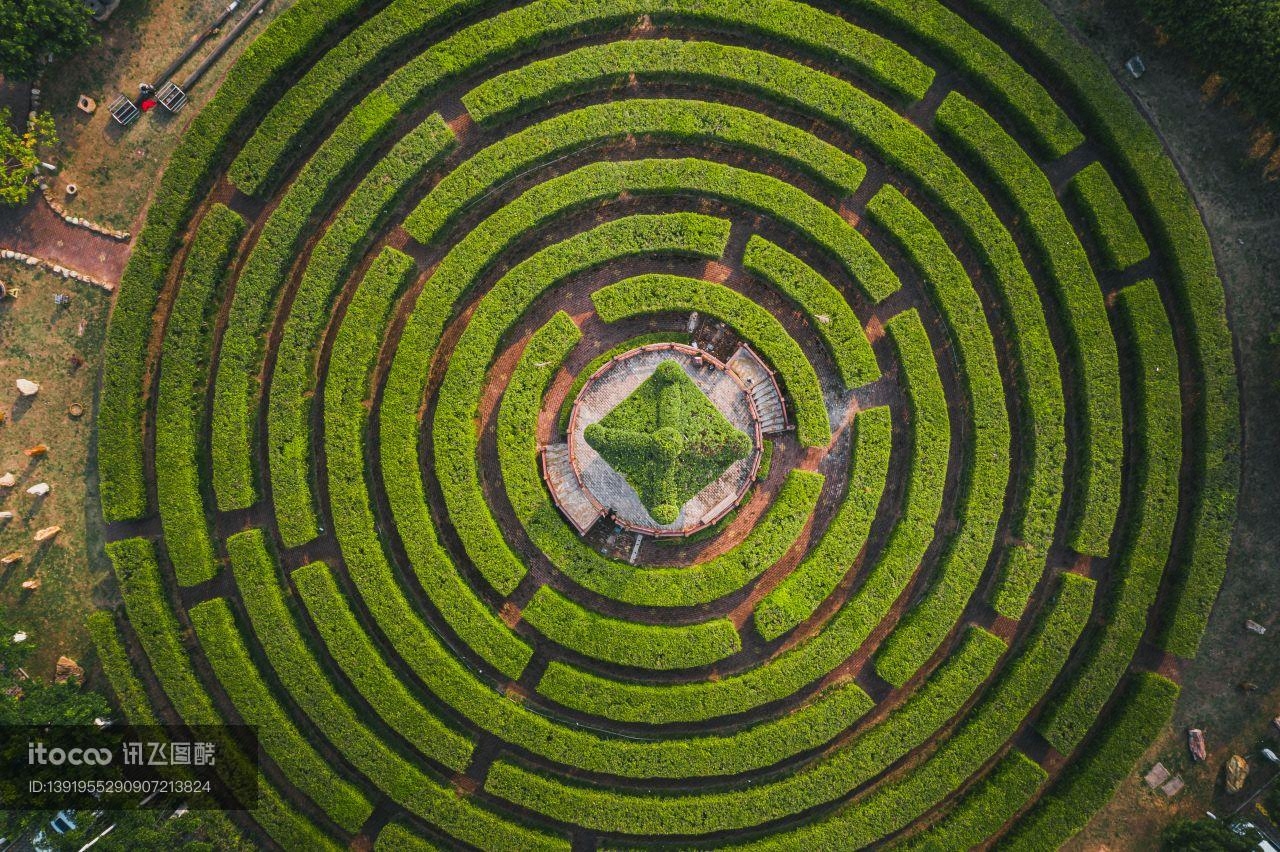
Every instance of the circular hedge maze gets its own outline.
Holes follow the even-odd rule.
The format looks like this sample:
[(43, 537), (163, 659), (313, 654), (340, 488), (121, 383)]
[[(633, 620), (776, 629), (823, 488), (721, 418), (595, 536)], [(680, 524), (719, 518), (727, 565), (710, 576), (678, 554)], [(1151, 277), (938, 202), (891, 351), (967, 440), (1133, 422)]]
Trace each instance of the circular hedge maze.
[[(113, 313), (99, 416), (100, 491), (123, 607), (94, 621), (103, 663), (130, 718), (258, 726), (259, 800), (244, 817), (283, 848), (574, 847), (966, 848), (994, 837), (1007, 848), (1052, 848), (1084, 825), (1171, 716), (1183, 661), (1193, 657), (1225, 568), (1238, 474), (1238, 407), (1232, 345), (1207, 233), (1174, 167), (1107, 70), (1034, 0), (530, 0), (299, 0), (253, 44), (191, 127), (165, 174)], [(584, 502), (566, 465), (568, 424), (587, 380), (620, 355), (662, 342), (716, 360), (750, 393), (762, 440), (732, 426), (731, 407), (689, 362), (602, 404), (584, 436), (621, 483), (610, 499)], [(659, 525), (706, 518), (694, 535), (648, 536), (615, 513), (637, 499)], [(733, 464), (752, 471), (729, 505), (708, 491)]]

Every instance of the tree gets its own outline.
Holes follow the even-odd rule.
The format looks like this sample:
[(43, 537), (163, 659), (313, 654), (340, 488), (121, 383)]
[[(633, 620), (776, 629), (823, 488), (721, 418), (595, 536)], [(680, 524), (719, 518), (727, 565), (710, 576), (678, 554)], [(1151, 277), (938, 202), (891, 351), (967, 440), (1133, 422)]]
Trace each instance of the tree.
[(1169, 825), (1161, 834), (1161, 848), (1170, 852), (1251, 852), (1255, 847), (1255, 842), (1237, 834), (1221, 821), (1210, 819), (1197, 820), (1181, 819)]
[(37, 77), (47, 58), (61, 59), (96, 41), (96, 35), (91, 30), (91, 12), (81, 0), (1, 0), (0, 5), (0, 74), (10, 79), (31, 80)]
[(30, 122), (26, 131), (20, 135), (11, 128), (9, 110), (0, 108), (0, 204), (18, 206), (27, 200), (35, 184), (35, 171), (40, 162), (39, 147), (57, 145), (58, 139), (52, 118), (47, 112), (39, 114)]

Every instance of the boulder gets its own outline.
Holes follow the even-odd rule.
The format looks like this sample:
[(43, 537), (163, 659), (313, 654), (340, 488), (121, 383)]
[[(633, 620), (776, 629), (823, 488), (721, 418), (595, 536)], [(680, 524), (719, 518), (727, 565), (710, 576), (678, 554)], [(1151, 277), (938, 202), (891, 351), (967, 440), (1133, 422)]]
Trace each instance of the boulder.
[(60, 526), (55, 525), (40, 529), (33, 536), (34, 541), (38, 543), (52, 538), (62, 531)]
[(1265, 635), (1266, 631), (1266, 627), (1252, 620), (1246, 620), (1245, 625), (1246, 629), (1258, 635)]
[(32, 396), (38, 393), (40, 389), (40, 385), (24, 378), (19, 378), (16, 382), (16, 387), (23, 396)]
[(26, 489), (27, 494), (38, 497), (43, 497), (50, 493), (52, 487), (46, 482), (40, 482)]
[(1248, 777), (1249, 769), (1247, 761), (1241, 755), (1233, 755), (1226, 764), (1226, 788), (1229, 793), (1240, 793)]
[(1188, 730), (1188, 744), (1190, 752), (1194, 760), (1198, 761), (1202, 761), (1206, 760), (1206, 747), (1204, 733), (1202, 729), (1192, 729)]
[(83, 679), (84, 671), (73, 659), (65, 656), (60, 656), (56, 663), (54, 682), (60, 684), (65, 683), (73, 677), (79, 680)]
[(0, 476), (0, 487), (8, 488), (12, 487), (16, 484), (17, 480), (15, 473), (11, 471), (9, 471)]

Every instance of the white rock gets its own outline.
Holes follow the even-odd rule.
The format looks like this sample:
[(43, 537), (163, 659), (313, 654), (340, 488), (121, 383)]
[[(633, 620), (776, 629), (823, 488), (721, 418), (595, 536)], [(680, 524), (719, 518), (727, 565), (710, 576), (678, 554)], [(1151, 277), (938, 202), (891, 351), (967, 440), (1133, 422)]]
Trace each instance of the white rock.
[(12, 638), (13, 643), (21, 643), (27, 641), (28, 636), (24, 631), (19, 631), (12, 635), (14, 636)]
[(40, 389), (40, 385), (24, 378), (19, 378), (16, 382), (16, 387), (23, 396), (32, 396), (38, 393)]
[(46, 496), (51, 490), (51, 486), (46, 482), (41, 482), (29, 487), (26, 491), (26, 493), (33, 496)]
[(0, 520), (11, 520), (14, 516), (13, 511), (0, 511)]
[(0, 477), (0, 487), (8, 488), (14, 486), (17, 480), (14, 472), (10, 471), (1, 476)]

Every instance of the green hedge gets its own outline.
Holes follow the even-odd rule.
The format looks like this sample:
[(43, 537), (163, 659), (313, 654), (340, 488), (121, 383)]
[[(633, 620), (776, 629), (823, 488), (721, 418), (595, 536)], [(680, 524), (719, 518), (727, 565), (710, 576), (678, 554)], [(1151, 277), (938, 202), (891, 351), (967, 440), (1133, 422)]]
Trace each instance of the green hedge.
[[(340, 697), (307, 646), (285, 603), (274, 564), (267, 552), (261, 530), (251, 530), (228, 538), (227, 546), (242, 601), (267, 658), (288, 693), (317, 728), (354, 768), (396, 803), (462, 841), (480, 845), (519, 849), (568, 849), (568, 842), (522, 827), (466, 799), (457, 798), (453, 789), (421, 771), (389, 746), (364, 724), (354, 709)], [(436, 750), (469, 749), (470, 745), (460, 735), (444, 736), (448, 730), (440, 725)]]
[[(696, 214), (622, 217), (543, 249), (511, 270), (481, 300), (448, 359), (448, 366), (439, 388), (433, 424), (435, 472), (452, 523), (471, 560), (488, 582), (503, 595), (511, 594), (527, 570), (523, 559), (509, 546), (487, 504), (480, 480), (477, 425), (478, 407), (484, 386), (476, 379), (486, 374), (502, 337), (540, 295), (565, 278), (618, 258), (645, 255), (719, 257), (728, 235), (728, 222)], [(532, 215), (519, 199), (473, 230), (444, 260), (426, 286), (450, 295), (469, 288), (482, 267), (464, 263), (474, 250), (489, 258), (522, 229)], [(540, 498), (542, 486), (525, 482), (522, 487), (537, 488), (538, 497), (511, 494), (513, 504)]]
[[(788, 252), (754, 233), (748, 240), (742, 263), (745, 269), (759, 276), (776, 287), (801, 308), (811, 325), (826, 344), (846, 388), (856, 387), (874, 381), (880, 377), (878, 364), (862, 326), (843, 295), (809, 266)], [(871, 297), (879, 300), (890, 294), (884, 293)]]
[(811, 548), (801, 563), (764, 597), (753, 612), (753, 624), (764, 640), (772, 640), (809, 618), (823, 601), (833, 592), (865, 546), (870, 527), (880, 503), (888, 474), (892, 426), (888, 407), (861, 410), (854, 419), (850, 469), (847, 492), (817, 544)]
[(671, 342), (689, 344), (692, 336), (684, 332), (670, 331), (672, 332), (656, 332), (638, 335), (603, 352), (596, 356), (579, 371), (565, 396), (557, 417), (557, 429), (562, 433), (567, 430), (576, 397), (594, 373), (615, 357), (631, 350), (654, 343)]
[(1139, 646), (1169, 558), (1179, 505), (1179, 481), (1182, 441), (1180, 381), (1173, 333), (1154, 283), (1148, 280), (1121, 291), (1118, 304), (1123, 326), (1131, 342), (1137, 367), (1135, 387), (1138, 415), (1132, 431), (1132, 452), (1128, 466), (1137, 498), (1110, 574), (1114, 578), (1106, 618), (1093, 636), (1085, 658), (1067, 688), (1041, 718), (1037, 726), (1051, 745), (1064, 755), (1071, 753), (1097, 719)]
[(968, 80), (992, 97), (1017, 120), (1019, 126), (1033, 138), (1041, 152), (1050, 157), (1061, 157), (1084, 142), (1084, 137), (1049, 93), (1019, 62), (938, 0), (915, 0), (907, 4), (897, 0), (853, 0), (852, 7), (866, 10), (915, 35), (940, 52), (966, 74)]
[(386, 825), (378, 834), (373, 847), (374, 852), (426, 852), (443, 848), (437, 845), (435, 841), (424, 838), (398, 823), (393, 822)]
[(1150, 250), (1125, 202), (1104, 166), (1097, 161), (1084, 168), (1072, 178), (1068, 186), (1070, 197), (1084, 217), (1108, 267), (1113, 270), (1123, 270), (1150, 257)]
[(957, 650), (922, 687), (882, 720), (808, 766), (785, 776), (713, 792), (652, 794), (607, 789), (567, 782), (502, 759), (491, 767), (485, 786), (486, 791), (550, 817), (595, 830), (647, 836), (700, 834), (759, 825), (836, 800), (876, 776), (925, 741), (958, 711), (987, 677), (1005, 648), (1003, 641), (974, 627)]
[(796, 342), (770, 313), (742, 295), (721, 285), (675, 275), (649, 274), (626, 279), (595, 291), (591, 297), (597, 313), (605, 322), (613, 323), (639, 315), (668, 312), (699, 312), (726, 322), (776, 369), (782, 378), (796, 424), (798, 439), (802, 445), (821, 447), (831, 443), (831, 429), (822, 389), (812, 366)]
[(244, 220), (223, 205), (215, 204), (205, 213), (187, 254), (179, 289), (166, 326), (160, 364), (159, 389), (156, 404), (155, 473), (158, 502), (167, 553), (180, 585), (193, 585), (210, 579), (216, 574), (215, 557), (201, 492), (198, 464), (205, 397), (213, 335), (212, 318), (228, 267), (245, 228)]
[(952, 91), (937, 110), (936, 119), (940, 129), (986, 169), (1015, 206), (1046, 265), (1069, 341), (1069, 353), (1076, 366), (1082, 411), (1078, 414), (1082, 428), (1076, 480), (1077, 492), (1068, 522), (1067, 544), (1078, 552), (1096, 556), (1107, 556), (1120, 502), (1123, 455), (1123, 415), (1120, 398), (1118, 358), (1100, 287), (1083, 248), (1043, 172), (984, 110)]
[(453, 135), (438, 114), (434, 114), (399, 141), (357, 186), (322, 237), (317, 241), (292, 300), (278, 344), (267, 407), (267, 448), (273, 500), (279, 533), (285, 547), (296, 547), (312, 539), (319, 533), (311, 492), (310, 414), (321, 335), (329, 320), (333, 303), (379, 222), (409, 187), (453, 147)]
[[(815, 137), (751, 111), (697, 101), (635, 99), (598, 104), (549, 119), (501, 139), (458, 166), (427, 195), (404, 223), (405, 230), (423, 245), (433, 245), (462, 211), (481, 201), (493, 188), (551, 159), (601, 142), (633, 135), (654, 135), (680, 141), (717, 141), (782, 159), (838, 185), (862, 180), (863, 164)], [(837, 212), (788, 183), (768, 175), (698, 159), (675, 159), (595, 163), (596, 170), (607, 170), (616, 183), (630, 183), (613, 190), (645, 194), (710, 196), (769, 215), (812, 241), (841, 264), (870, 293), (891, 293), (900, 287), (895, 275), (866, 239)], [(661, 42), (658, 47), (681, 56), (688, 51), (677, 43)]]
[(1204, 388), (1192, 418), (1193, 501), (1186, 559), (1180, 564), (1177, 589), (1158, 639), (1161, 648), (1186, 658), (1194, 658), (1224, 575), (1235, 518), (1240, 477), (1240, 410), (1232, 338), (1226, 321), (1225, 295), (1215, 267), (1212, 247), (1197, 207), (1152, 127), (1141, 117), (1099, 57), (1073, 39), (1043, 5), (1033, 0), (977, 0), (977, 5), (1022, 43), (1078, 97), (1094, 132), (1116, 160), (1121, 173), (1134, 189), (1140, 212), (1147, 218), (1158, 249), (1168, 258), (1173, 292), (1191, 337), (1193, 372)]
[(154, 725), (159, 724), (146, 692), (133, 667), (116, 626), (114, 616), (110, 611), (99, 610), (90, 614), (85, 621), (94, 645), (98, 660), (115, 696), (117, 705), (121, 710), (126, 721), (135, 725)]
[(1101, 732), (1064, 771), (1032, 810), (1020, 820), (997, 847), (1003, 850), (1040, 850), (1059, 846), (1087, 825), (1095, 813), (1110, 800), (1120, 782), (1132, 773), (1135, 763), (1170, 721), (1180, 692), (1177, 684), (1154, 673), (1139, 672), (1121, 695)]
[(394, 0), (363, 23), (327, 52), (296, 82), (280, 96), (238, 153), (228, 169), (228, 181), (247, 195), (265, 197), (287, 171), (288, 161), (307, 149), (304, 138), (323, 125), (324, 116), (341, 113), (339, 101), (355, 86), (373, 79), (387, 58), (440, 25), (467, 14), (474, 8), (484, 4), (482, 0)]
[(719, 618), (688, 625), (667, 625), (647, 624), (610, 618), (591, 611), (566, 598), (548, 586), (542, 586), (522, 612), (523, 619), (554, 643), (588, 657), (618, 664), (656, 670), (677, 669), (708, 665), (742, 650), (740, 638), (731, 620)]
[(244, 723), (255, 727), (262, 748), (290, 782), (318, 805), (331, 820), (350, 833), (357, 833), (372, 813), (373, 805), (360, 790), (343, 779), (300, 731), (274, 697), (251, 659), (237, 628), (227, 601), (215, 597), (192, 607), (189, 614), (212, 670)]
[(963, 456), (957, 505), (958, 528), (946, 546), (924, 598), (912, 606), (881, 647), (876, 659), (877, 671), (889, 682), (901, 687), (935, 651), (962, 614), (979, 582), (993, 549), (1010, 474), (1011, 434), (994, 342), (981, 301), (963, 267), (932, 223), (893, 186), (885, 186), (866, 206), (869, 218), (888, 231), (920, 274), (930, 296), (944, 318), (961, 366), (961, 384), (967, 398), (965, 407), (971, 438)]
[(863, 848), (910, 824), (982, 768), (1017, 731), (1023, 721), (1049, 689), (1089, 619), (1095, 586), (1094, 581), (1076, 574), (1062, 574), (1058, 590), (1025, 646), (1006, 666), (996, 683), (928, 759), (912, 767), (910, 771), (830, 816), (788, 832), (777, 833), (744, 847), (783, 850), (802, 848)]
[(960, 799), (959, 803), (937, 824), (898, 847), (911, 852), (951, 852), (980, 846), (999, 831), (1012, 817), (1034, 797), (1048, 777), (1044, 769), (1020, 751), (1013, 749), (1007, 753), (991, 771)]
[(1021, 427), (1025, 447), (1033, 448), (1034, 471), (1028, 486), (1035, 490), (1017, 503), (1027, 509), (1012, 529), (1019, 546), (1010, 549), (994, 591), (993, 603), (1002, 615), (1019, 618), (1043, 572), (1045, 556), (1056, 524), (1065, 466), (1065, 407), (1057, 357), (1046, 325), (1037, 289), (1026, 269), (1019, 248), (980, 191), (928, 135), (856, 87), (792, 61), (753, 50), (706, 42), (675, 42), (645, 39), (579, 49), (584, 57), (593, 51), (600, 75), (632, 72), (640, 79), (673, 75), (739, 88), (844, 128), (917, 183), (958, 225), (983, 262), (1012, 334), (1018, 385), (1029, 413)]
[(343, 602), (336, 583), (327, 565), (319, 561), (294, 570), (291, 576), (300, 598), (310, 613), (325, 647), (359, 693), (388, 725), (426, 755), (457, 772), (463, 772), (472, 758), (474, 744), (447, 726), (407, 688), (398, 674), (383, 660), (377, 647), (359, 625), (353, 612), (346, 606), (333, 606)]
[(214, 399), (212, 441), (213, 479), (220, 510), (244, 509), (256, 500), (253, 451), (255, 443), (257, 399), (266, 341), (270, 330), (271, 308), (278, 301), (315, 215), (392, 128), (398, 113), (388, 105), (376, 102), (350, 112), (334, 132), (308, 160), (268, 218), (238, 276), (218, 356)]
[(141, 518), (148, 511), (143, 473), (142, 430), (147, 349), (154, 310), (181, 235), (205, 190), (213, 183), (215, 169), (231, 134), (249, 120), (258, 104), (314, 50), (315, 45), (362, 7), (362, 0), (300, 0), (282, 14), (247, 47), (207, 106), (195, 117), (167, 165), (147, 212), (146, 223), (132, 250), (112, 314), (104, 351), (100, 401), (97, 407), (99, 472), (104, 519), (113, 521)]
[[(223, 721), (195, 674), (191, 664), (191, 653), (180, 641), (180, 628), (165, 595), (152, 544), (145, 539), (135, 538), (106, 543), (106, 551), (112, 562), (131, 625), (141, 644), (160, 687), (182, 720), (189, 725), (222, 725)], [(258, 804), (250, 815), (275, 841), (288, 848), (336, 850), (337, 845), (316, 828), (312, 822), (298, 814), (295, 806), (283, 801), (279, 793), (261, 773), (245, 764), (240, 755), (221, 754), (223, 772), (257, 771)]]
[[(437, 635), (417, 621), (404, 598), (397, 602), (388, 594), (371, 598), (379, 617), (395, 612), (401, 619), (392, 623), (378, 618), (397, 649), (434, 695), (480, 728), (507, 742), (559, 763), (599, 773), (638, 778), (676, 778), (732, 775), (769, 766), (829, 741), (871, 707), (871, 701), (855, 683), (846, 682), (833, 687), (793, 713), (730, 734), (648, 740), (600, 736), (572, 725), (551, 720), (479, 681), (441, 643)], [(301, 596), (327, 643), (346, 636), (353, 625), (350, 613), (351, 603), (344, 599), (333, 578), (325, 579), (319, 568), (308, 568), (299, 575)], [(352, 656), (372, 654), (370, 640), (353, 637)], [(371, 579), (362, 573), (359, 582)]]

